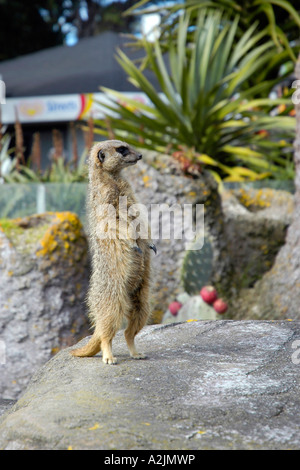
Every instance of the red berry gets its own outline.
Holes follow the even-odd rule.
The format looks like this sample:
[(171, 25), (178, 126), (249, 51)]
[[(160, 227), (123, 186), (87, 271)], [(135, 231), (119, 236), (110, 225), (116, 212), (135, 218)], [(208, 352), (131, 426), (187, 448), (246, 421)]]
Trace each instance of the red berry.
[(176, 316), (178, 313), (178, 312), (182, 306), (183, 305), (179, 302), (176, 301), (172, 302), (169, 306), (169, 310), (172, 315)]
[(227, 311), (228, 307), (227, 303), (221, 299), (218, 299), (213, 303), (213, 307), (217, 313), (222, 314), (223, 314)]
[(213, 304), (216, 300), (218, 296), (217, 297), (217, 292), (215, 288), (212, 286), (206, 286), (202, 288), (200, 292), (200, 295), (205, 302), (209, 304)]

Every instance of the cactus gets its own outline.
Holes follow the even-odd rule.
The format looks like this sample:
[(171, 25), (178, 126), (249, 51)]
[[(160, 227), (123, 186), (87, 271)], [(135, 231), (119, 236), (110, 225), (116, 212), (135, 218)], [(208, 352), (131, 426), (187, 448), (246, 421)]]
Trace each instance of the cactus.
[[(181, 272), (181, 280), (185, 291), (191, 295), (199, 294), (200, 289), (204, 286), (210, 284), (211, 280), (213, 261), (213, 248), (209, 237), (206, 233), (203, 247), (199, 250), (192, 250), (188, 251), (184, 259)], [(193, 242), (197, 244), (197, 239)]]

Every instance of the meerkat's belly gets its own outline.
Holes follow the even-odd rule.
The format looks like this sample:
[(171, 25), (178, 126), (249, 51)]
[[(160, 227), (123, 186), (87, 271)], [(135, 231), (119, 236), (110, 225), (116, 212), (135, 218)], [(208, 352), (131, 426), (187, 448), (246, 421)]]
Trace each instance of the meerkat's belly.
[(150, 260), (150, 255), (148, 247), (145, 243), (138, 243), (141, 251), (139, 251), (127, 245), (126, 241), (116, 239), (99, 243), (94, 254), (94, 261), (97, 260), (95, 264), (97, 267), (98, 276), (102, 278), (101, 283), (104, 288), (106, 284), (110, 289), (113, 284), (116, 286), (125, 286), (128, 292), (136, 291), (144, 281), (146, 272), (148, 272), (148, 267)]

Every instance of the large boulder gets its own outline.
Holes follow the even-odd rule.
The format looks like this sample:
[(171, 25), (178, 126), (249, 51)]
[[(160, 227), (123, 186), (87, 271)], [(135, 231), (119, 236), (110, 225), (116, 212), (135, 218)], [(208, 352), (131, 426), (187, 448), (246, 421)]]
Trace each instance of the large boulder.
[(241, 190), (234, 195), (239, 199), (239, 204), (232, 204), (232, 198), (222, 203), (227, 221), (227, 231), (230, 249), (235, 259), (235, 279), (240, 278), (240, 284), (236, 283), (238, 288), (230, 298), (230, 318), (259, 320), (264, 319), (300, 319), (299, 300), (300, 271), (299, 266), (299, 191), (293, 195), (283, 191), (273, 191), (269, 189), (248, 192)]
[[(53, 450), (129, 450), (138, 449), (155, 450), (238, 449), (298, 449), (300, 445), (299, 386), (300, 322), (200, 321), (171, 325), (155, 325), (146, 327), (137, 338), (138, 348), (147, 354), (148, 359), (141, 361), (130, 359), (122, 331), (118, 333), (113, 346), (119, 362), (116, 366), (103, 365), (100, 355), (90, 358), (73, 358), (69, 349), (62, 351), (39, 370), (20, 399), (0, 420), (0, 449)], [(80, 344), (87, 343), (85, 338)]]
[(5, 399), (13, 399), (18, 397), (35, 371), (61, 349), (76, 342), (88, 333), (88, 325), (84, 303), (89, 277), (89, 268), (87, 242), (81, 223), (76, 215), (68, 213), (49, 213), (13, 220), (0, 220), (0, 344), (2, 353), (0, 359), (0, 396)]
[(231, 287), (234, 287), (234, 293), (241, 289), (253, 286), (257, 280), (270, 270), (280, 249), (285, 242), (288, 227), (291, 223), (294, 209), (293, 195), (287, 191), (275, 190), (269, 188), (255, 189), (246, 187), (222, 192), (222, 207), (225, 221), (228, 255), (231, 259), (232, 272), (231, 277)]
[[(161, 232), (154, 230), (152, 234), (158, 250), (157, 256), (152, 256), (153, 281), (152, 298), (153, 322), (160, 322), (164, 313), (170, 302), (186, 289), (185, 283), (189, 284), (189, 278), (193, 277), (196, 265), (196, 277), (201, 283), (196, 286), (196, 290), (206, 283), (226, 283), (227, 275), (230, 271), (229, 259), (226, 255), (227, 251), (227, 243), (224, 231), (224, 220), (222, 211), (221, 200), (216, 182), (209, 173), (205, 171), (196, 178), (184, 176), (173, 158), (167, 155), (162, 155), (155, 152), (143, 151), (144, 160), (137, 165), (126, 169), (124, 173), (130, 182), (137, 196), (138, 201), (147, 207), (149, 217), (155, 215), (156, 208), (165, 204), (169, 209), (178, 205), (183, 213), (184, 205), (192, 206), (192, 223), (196, 223), (196, 205), (202, 205), (204, 210), (204, 225), (199, 224), (200, 232), (204, 232), (205, 249), (189, 250), (184, 235), (184, 229), (182, 239), (175, 238), (172, 230), (170, 238), (163, 238)], [(160, 231), (166, 226), (166, 220), (160, 219)], [(190, 263), (189, 259), (185, 262), (191, 253), (193, 266), (189, 269)], [(183, 265), (187, 266), (183, 274)], [(176, 223), (171, 227), (177, 227)]]
[(153, 204), (166, 204), (170, 207), (176, 204), (183, 208), (185, 204), (191, 204), (194, 212), (197, 204), (204, 205), (204, 244), (202, 248), (190, 251), (186, 249), (185, 241), (171, 237), (168, 241), (161, 238), (155, 240), (158, 250), (158, 255), (152, 257), (153, 275), (153, 322), (160, 322), (170, 302), (174, 300), (183, 292), (187, 292), (191, 295), (197, 295), (204, 285), (214, 284), (222, 297), (226, 298), (232, 306), (227, 314), (229, 318), (256, 318), (255, 314), (247, 308), (248, 302), (231, 302), (232, 298), (239, 299), (241, 293), (250, 288), (272, 268), (278, 253), (285, 242), (288, 228), (292, 221), (294, 208), (294, 198), (290, 192), (268, 188), (255, 189), (250, 187), (243, 187), (219, 192), (217, 184), (209, 174), (205, 171), (196, 178), (185, 177), (172, 157), (148, 151), (144, 153), (144, 161), (127, 170), (127, 176), (133, 187), (140, 202), (146, 205), (150, 214)]

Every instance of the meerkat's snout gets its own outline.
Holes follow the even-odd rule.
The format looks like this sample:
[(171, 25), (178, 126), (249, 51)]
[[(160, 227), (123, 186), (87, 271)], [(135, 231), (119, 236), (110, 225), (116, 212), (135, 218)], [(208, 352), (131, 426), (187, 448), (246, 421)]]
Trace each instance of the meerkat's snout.
[(130, 165), (134, 165), (135, 164), (142, 159), (142, 154), (137, 154), (134, 152), (133, 152), (128, 155), (129, 156), (124, 158), (124, 162)]

